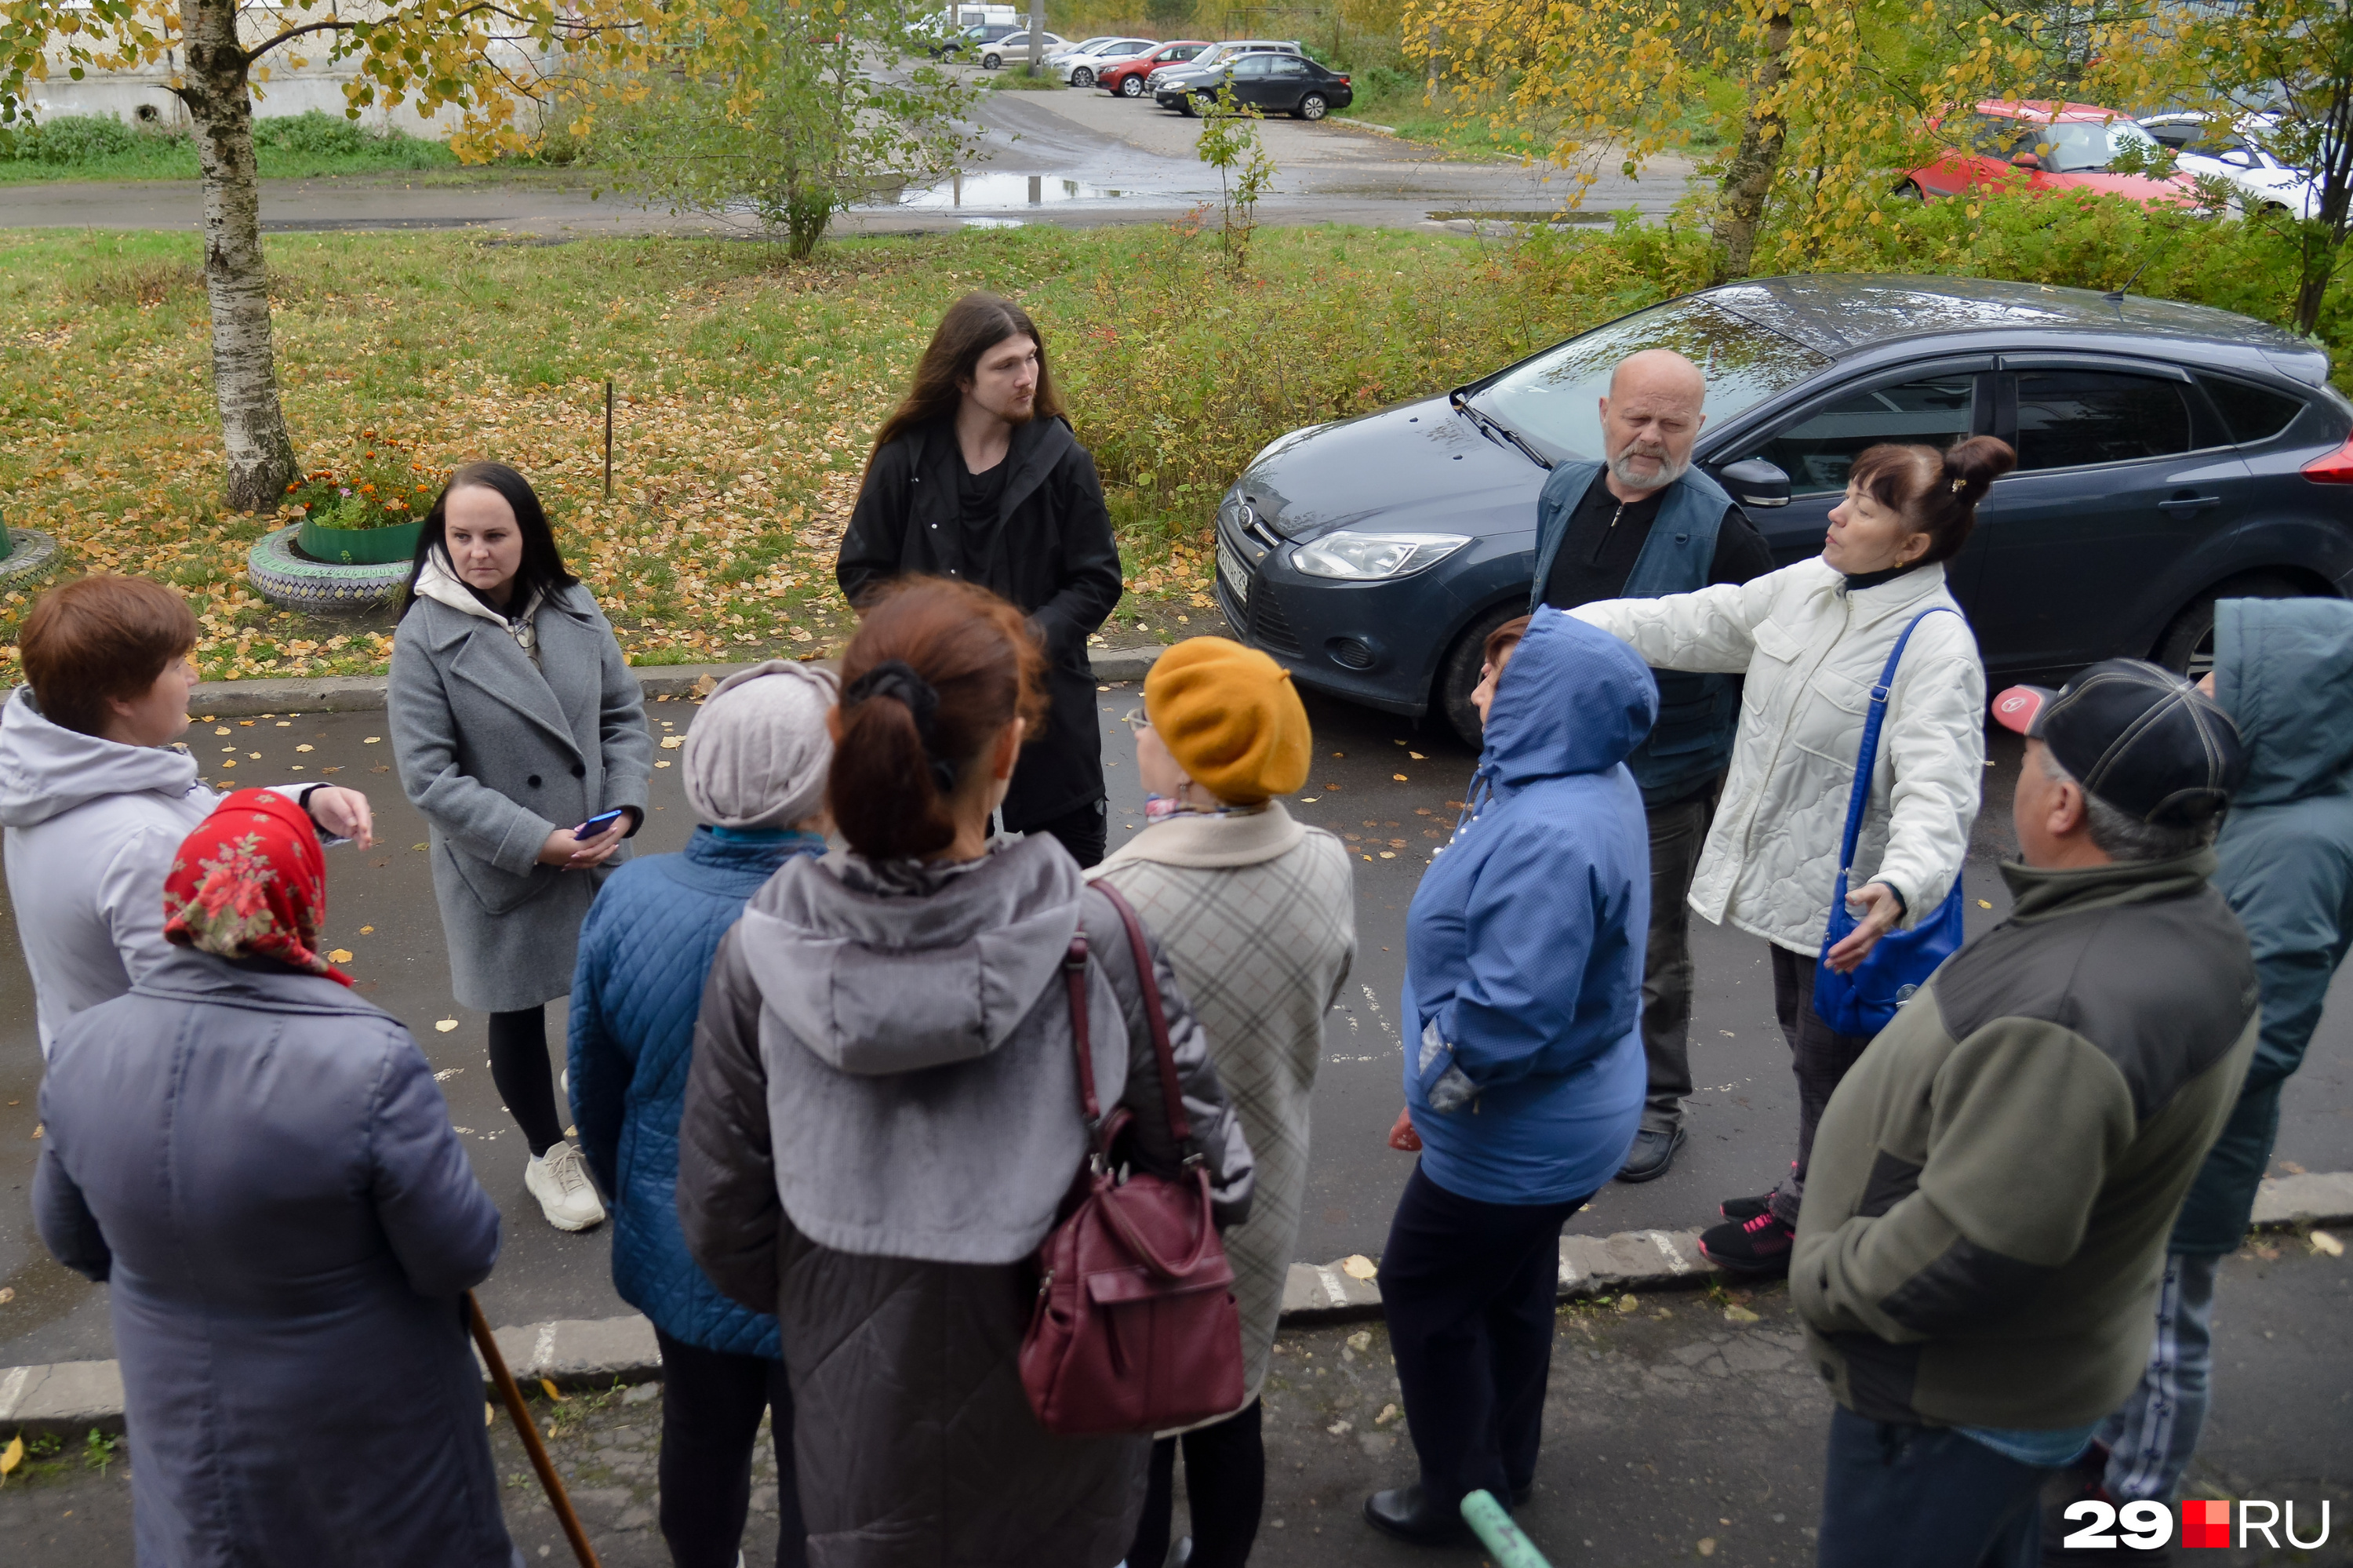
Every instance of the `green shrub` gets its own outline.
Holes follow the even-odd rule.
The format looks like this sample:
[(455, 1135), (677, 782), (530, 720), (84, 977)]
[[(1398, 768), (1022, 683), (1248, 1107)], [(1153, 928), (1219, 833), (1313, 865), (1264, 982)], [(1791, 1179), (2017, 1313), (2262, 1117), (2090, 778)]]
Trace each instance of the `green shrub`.
[(407, 138), (396, 130), (380, 132), (366, 130), (355, 122), (313, 110), (298, 115), (257, 119), (252, 132), (257, 154), (267, 152), (321, 157), (364, 155)]
[(60, 116), (39, 123), (33, 131), (18, 139), (14, 155), (18, 160), (57, 166), (73, 165), (132, 154), (166, 138), (155, 132), (142, 132), (112, 115)]

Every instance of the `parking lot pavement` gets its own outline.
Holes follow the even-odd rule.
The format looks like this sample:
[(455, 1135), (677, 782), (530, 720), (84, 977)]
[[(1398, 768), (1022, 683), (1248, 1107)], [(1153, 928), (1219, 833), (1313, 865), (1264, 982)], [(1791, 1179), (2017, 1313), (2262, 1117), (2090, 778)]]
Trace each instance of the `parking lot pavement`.
[[(629, 1310), (610, 1287), (606, 1231), (565, 1234), (546, 1226), (522, 1186), (524, 1150), (486, 1072), (484, 1016), (455, 1009), (448, 994), (447, 959), (430, 887), (423, 822), (399, 793), (380, 712), (199, 721), (186, 739), (216, 786), (318, 777), (366, 789), (376, 810), (380, 842), (371, 853), (330, 852), (328, 945), (348, 949), (364, 994), (405, 1021), (437, 1069), (479, 1176), (507, 1218), (500, 1268), (480, 1293), (493, 1324), (611, 1317)], [(1298, 1255), (1304, 1262), (1379, 1252), (1410, 1160), (1385, 1147), (1401, 1097), (1398, 1018), (1407, 906), (1430, 853), (1451, 829), (1474, 759), (1449, 734), (1307, 694), (1317, 734), (1315, 771), (1293, 809), (1305, 821), (1342, 834), (1355, 859), (1359, 958), (1328, 1031), (1314, 1100), (1314, 1151)], [(1596, 1234), (1709, 1224), (1724, 1196), (1765, 1189), (1788, 1160), (1796, 1116), (1786, 1048), (1772, 1020), (1770, 984), (1760, 940), (1694, 921), (1697, 969), (1691, 1139), (1668, 1176), (1640, 1187), (1607, 1186), (1571, 1229)], [(31, 1227), (28, 1195), (35, 1160), (39, 1056), (13, 911), (0, 902), (0, 1367), (111, 1357), (103, 1292), (50, 1261)], [(2306, 1066), (2287, 1095), (2274, 1171), (2353, 1170), (2353, 1001), (2341, 984)], [(1972, 928), (1994, 922), (2008, 907), (1993, 863), (2009, 851), (2008, 793), (2018, 754), (2013, 736), (1998, 733), (1968, 873)], [(1099, 693), (1115, 842), (1144, 828), (1131, 740), (1119, 716), (1142, 700), (1136, 685)], [(641, 853), (678, 849), (691, 832), (674, 749), (660, 749)], [(648, 705), (658, 735), (682, 737), (693, 708), (680, 700)], [(563, 1040), (564, 1007), (549, 1008), (551, 1042)]]
[[(1830, 1402), (1807, 1361), (1784, 1289), (1726, 1293), (1685, 1292), (1565, 1306), (1560, 1313), (1535, 1493), (1518, 1518), (1555, 1567), (1639, 1568), (1693, 1562), (1764, 1568), (1812, 1563)], [(2208, 1437), (2185, 1494), (2295, 1500), (2299, 1531), (2310, 1535), (2322, 1501), (2330, 1503), (2330, 1544), (2316, 1554), (2236, 1552), (2232, 1563), (2347, 1563), (2353, 1542), (2353, 1400), (2345, 1373), (2340, 1328), (2353, 1310), (2353, 1265), (2285, 1237), (2226, 1261), (2217, 1294), (2218, 1386)], [(1475, 1552), (1423, 1552), (1374, 1534), (1358, 1513), (1365, 1495), (1414, 1475), (1384, 1329), (1376, 1321), (1283, 1332), (1265, 1392), (1268, 1497), (1253, 1563), (1262, 1568), (1385, 1568), (1482, 1562)], [(670, 1560), (656, 1526), (659, 1416), (656, 1384), (532, 1402), (602, 1561), (613, 1568), (664, 1568)], [(130, 1560), (130, 1493), (121, 1456), (100, 1444), (48, 1444), (0, 1493), (0, 1561), (49, 1568), (97, 1568)], [(511, 1531), (527, 1563), (568, 1563), (569, 1552), (502, 1411), (491, 1429)], [(774, 1463), (764, 1443), (755, 1471), (746, 1562), (774, 1561)]]

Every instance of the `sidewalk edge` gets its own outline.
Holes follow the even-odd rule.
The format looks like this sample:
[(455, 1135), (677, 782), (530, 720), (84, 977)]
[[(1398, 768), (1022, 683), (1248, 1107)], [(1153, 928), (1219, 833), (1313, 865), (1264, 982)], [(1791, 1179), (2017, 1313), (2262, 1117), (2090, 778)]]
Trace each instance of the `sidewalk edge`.
[[(661, 1361), (651, 1324), (635, 1314), (602, 1319), (565, 1319), (504, 1327), (493, 1330), (503, 1357), (526, 1389), (543, 1378), (561, 1389), (603, 1388), (659, 1379)], [(1603, 1236), (1567, 1234), (1560, 1238), (1557, 1295), (1563, 1300), (1697, 1288), (1736, 1277), (1716, 1270), (1699, 1255), (1696, 1231), (1642, 1230)], [(92, 1361), (0, 1368), (0, 1433), (75, 1435), (87, 1430), (121, 1431), (123, 1397), (119, 1361)], [(1323, 1264), (1293, 1264), (1286, 1280), (1280, 1321), (1287, 1328), (1378, 1319), (1381, 1309), (1377, 1269), (1367, 1258), (1354, 1256)], [(2255, 1231), (2353, 1223), (2353, 1171), (2264, 1179), (2254, 1207)]]

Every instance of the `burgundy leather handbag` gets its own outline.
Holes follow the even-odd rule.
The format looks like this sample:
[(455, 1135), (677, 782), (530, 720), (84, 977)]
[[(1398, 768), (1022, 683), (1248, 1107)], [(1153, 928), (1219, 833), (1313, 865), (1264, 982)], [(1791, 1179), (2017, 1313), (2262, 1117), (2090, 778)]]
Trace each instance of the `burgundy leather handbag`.
[(1210, 1176), (1192, 1140), (1150, 951), (1135, 912), (1113, 889), (1096, 884), (1121, 916), (1140, 980), (1170, 1133), (1184, 1160), (1175, 1180), (1123, 1169), (1114, 1149), (1132, 1118), (1124, 1107), (1104, 1117), (1096, 1094), (1086, 1000), (1087, 940), (1082, 927), (1073, 938), (1064, 963), (1082, 1103), (1092, 1146), (1061, 1219), (1039, 1247), (1039, 1291), (1019, 1356), (1019, 1371), (1033, 1410), (1047, 1431), (1064, 1436), (1149, 1435), (1232, 1413), (1242, 1404), (1244, 1381), (1238, 1307), (1231, 1293), (1233, 1273), (1212, 1220)]

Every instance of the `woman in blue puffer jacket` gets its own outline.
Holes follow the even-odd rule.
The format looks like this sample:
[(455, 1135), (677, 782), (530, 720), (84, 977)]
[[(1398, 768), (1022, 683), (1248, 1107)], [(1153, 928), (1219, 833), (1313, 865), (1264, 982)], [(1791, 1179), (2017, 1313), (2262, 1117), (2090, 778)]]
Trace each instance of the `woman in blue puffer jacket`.
[(775, 1319), (733, 1303), (708, 1281), (685, 1247), (676, 1211), (678, 1134), (705, 978), (720, 944), (751, 896), (792, 856), (824, 852), (823, 795), (833, 750), (826, 723), (836, 694), (830, 673), (775, 661), (729, 677), (708, 698), (686, 735), (683, 767), (688, 797), (701, 822), (683, 853), (636, 859), (602, 887), (583, 926), (569, 1019), (569, 1079), (582, 1149), (613, 1202), (615, 1287), (654, 1324), (664, 1368), (659, 1483), (661, 1528), (678, 1568), (727, 1568), (735, 1563), (750, 1499), (750, 1464), (761, 1415), (768, 1411), (778, 1470), (778, 1568), (796, 1568), (807, 1561), (794, 1467), (792, 1404)]
[(1422, 1472), (1418, 1485), (1376, 1493), (1365, 1505), (1368, 1521), (1388, 1533), (1430, 1545), (1463, 1537), (1459, 1501), (1473, 1489), (1516, 1499), (1532, 1485), (1553, 1328), (1557, 1237), (1566, 1220), (1620, 1167), (1639, 1125), (1647, 1079), (1638, 1027), (1650, 885), (1648, 830), (1640, 791), (1623, 761), (1651, 728), (1657, 686), (1626, 643), (1550, 608), (1491, 636), (1479, 692), (1486, 742), (1464, 819), (1420, 883), (1409, 912), (1404, 1086), (1409, 1102), (1391, 1143), (1423, 1153), (1397, 1209), (1378, 1272), (1406, 1414)]

